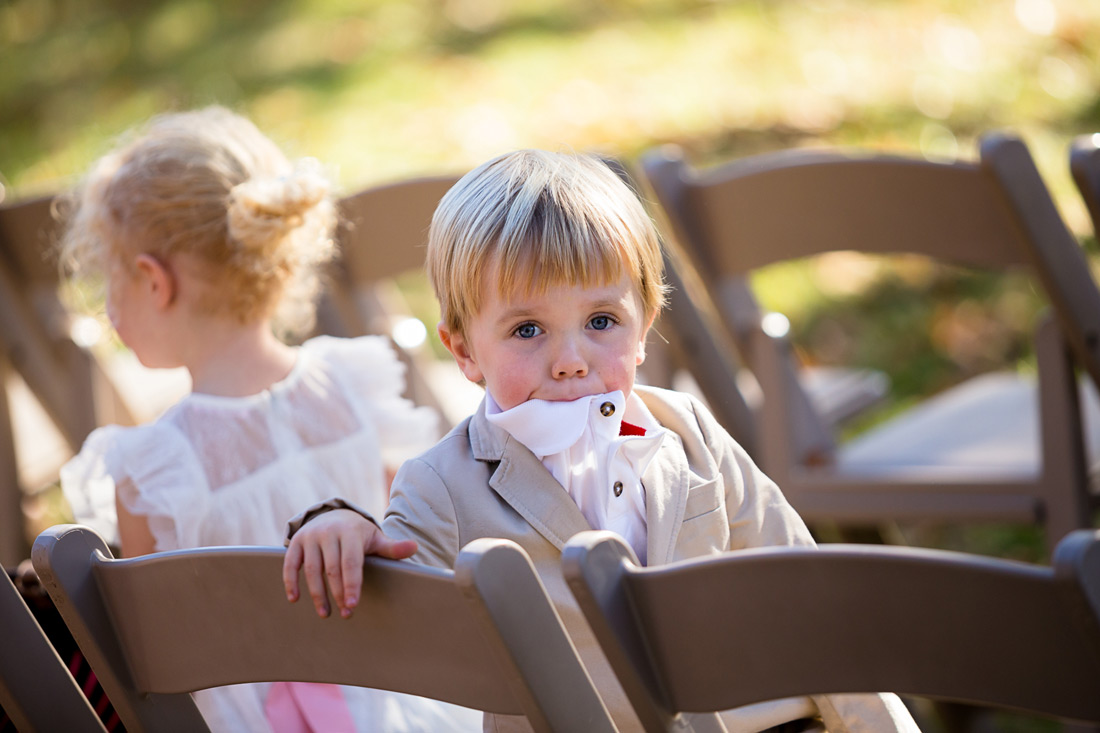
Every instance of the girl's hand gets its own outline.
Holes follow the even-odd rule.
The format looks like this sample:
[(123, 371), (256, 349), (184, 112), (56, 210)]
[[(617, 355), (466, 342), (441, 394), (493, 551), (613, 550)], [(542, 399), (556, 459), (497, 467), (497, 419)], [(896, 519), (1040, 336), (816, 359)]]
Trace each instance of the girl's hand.
[(342, 617), (348, 618), (358, 602), (362, 584), (364, 556), (369, 554), (394, 559), (404, 559), (415, 553), (417, 546), (414, 540), (393, 540), (385, 536), (376, 525), (357, 513), (346, 509), (336, 509), (311, 519), (295, 533), (286, 552), (283, 568), (283, 580), (288, 600), (293, 603), (299, 599), (299, 569), (304, 568), (306, 584), (318, 614), (326, 618), (330, 613), (325, 579)]

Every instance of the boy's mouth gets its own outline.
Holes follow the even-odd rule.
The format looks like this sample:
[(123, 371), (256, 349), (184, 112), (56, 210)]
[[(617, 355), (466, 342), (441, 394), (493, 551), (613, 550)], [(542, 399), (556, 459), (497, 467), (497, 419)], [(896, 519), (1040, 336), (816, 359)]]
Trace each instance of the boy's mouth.
[[(578, 390), (559, 395), (547, 396), (536, 394), (532, 395), (530, 399), (539, 399), (548, 402), (571, 402), (598, 394), (603, 394), (615, 390), (611, 390), (600, 388), (592, 388), (594, 389)], [(627, 394), (624, 389), (624, 394)]]

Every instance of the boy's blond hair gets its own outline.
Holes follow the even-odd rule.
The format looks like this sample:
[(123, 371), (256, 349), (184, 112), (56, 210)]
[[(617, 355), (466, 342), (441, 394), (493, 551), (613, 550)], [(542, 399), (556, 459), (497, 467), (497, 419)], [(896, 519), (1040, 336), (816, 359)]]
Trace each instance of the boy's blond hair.
[(486, 273), (496, 268), (496, 284), (506, 292), (538, 293), (553, 285), (606, 285), (626, 274), (632, 279), (646, 314), (655, 314), (664, 304), (663, 264), (658, 235), (638, 196), (601, 160), (588, 156), (523, 149), (494, 158), (465, 175), (440, 201), (430, 227), (426, 267), (447, 329), (460, 334), (483, 303)]
[(207, 312), (227, 313), (245, 323), (275, 315), (282, 326), (295, 331), (307, 330), (312, 320), (314, 298), (319, 289), (317, 269), (334, 257), (335, 204), (329, 193), (329, 183), (311, 158), (294, 164), (251, 121), (227, 109), (215, 106), (203, 109), (157, 116), (100, 159), (80, 186), (60, 206), (66, 225), (61, 254), (63, 264), (74, 272), (105, 272), (115, 263), (131, 263), (136, 254), (148, 253), (166, 261), (180, 252), (191, 256), (204, 267), (201, 309)]

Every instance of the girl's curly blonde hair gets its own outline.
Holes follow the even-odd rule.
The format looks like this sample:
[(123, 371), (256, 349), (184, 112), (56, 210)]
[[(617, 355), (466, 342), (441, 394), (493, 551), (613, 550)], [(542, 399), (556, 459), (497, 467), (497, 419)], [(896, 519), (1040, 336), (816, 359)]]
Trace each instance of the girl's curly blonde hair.
[(335, 205), (330, 196), (329, 185), (315, 160), (305, 159), (292, 165), (278, 147), (248, 120), (224, 108), (216, 107), (159, 116), (95, 164), (86, 179), (59, 207), (67, 227), (61, 243), (61, 262), (71, 273), (104, 272), (116, 262), (132, 263), (134, 254), (147, 253), (167, 262), (177, 253), (186, 253), (204, 265), (203, 279), (207, 285), (198, 304), (208, 313), (228, 313), (243, 322), (272, 317), (288, 330), (300, 332), (312, 325), (314, 300), (319, 290), (318, 269), (334, 256)]

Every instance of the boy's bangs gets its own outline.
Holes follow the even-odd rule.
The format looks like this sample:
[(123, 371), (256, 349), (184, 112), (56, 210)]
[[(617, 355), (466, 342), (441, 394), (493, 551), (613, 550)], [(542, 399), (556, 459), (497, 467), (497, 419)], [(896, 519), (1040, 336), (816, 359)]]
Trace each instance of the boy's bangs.
[(527, 241), (502, 246), (497, 253), (500, 281), (505, 290), (525, 295), (541, 295), (554, 286), (578, 286), (601, 287), (617, 281), (623, 274), (625, 253), (622, 248), (611, 241), (600, 237), (590, 237), (584, 242), (575, 237), (538, 236), (523, 238)]

